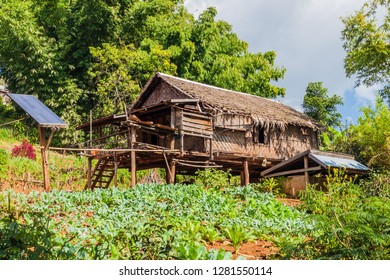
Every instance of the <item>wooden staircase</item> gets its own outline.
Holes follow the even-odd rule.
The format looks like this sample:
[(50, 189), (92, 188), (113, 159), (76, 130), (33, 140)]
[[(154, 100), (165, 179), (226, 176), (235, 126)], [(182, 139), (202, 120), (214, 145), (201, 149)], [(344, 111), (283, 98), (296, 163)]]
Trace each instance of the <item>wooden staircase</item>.
[[(104, 188), (108, 188), (115, 174), (115, 167), (114, 162), (112, 159), (108, 158), (103, 158), (105, 159), (99, 159), (92, 173), (91, 180), (91, 188), (92, 190), (97, 187)], [(88, 188), (88, 184), (87, 183), (86, 189)]]

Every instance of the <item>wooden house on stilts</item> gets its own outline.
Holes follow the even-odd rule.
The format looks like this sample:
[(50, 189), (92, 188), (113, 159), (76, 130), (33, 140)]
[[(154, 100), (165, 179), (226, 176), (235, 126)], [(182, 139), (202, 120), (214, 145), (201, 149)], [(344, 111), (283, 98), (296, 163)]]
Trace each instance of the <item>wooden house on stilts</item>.
[[(262, 172), (307, 150), (315, 150), (319, 148), (318, 138), (321, 127), (314, 121), (302, 113), (279, 102), (248, 94), (224, 89), (175, 77), (158, 72), (148, 83), (126, 114), (109, 116), (94, 120), (79, 127), (79, 128), (93, 133), (88, 146), (102, 149), (91, 155), (88, 187), (93, 188), (98, 186), (107, 187), (115, 177), (117, 168), (128, 168), (132, 175), (132, 186), (135, 185), (137, 170), (156, 168), (166, 168), (167, 183), (174, 183), (176, 174), (194, 174), (198, 169), (213, 167), (231, 170), (232, 174), (241, 175), (241, 184), (245, 185), (258, 180)], [(92, 158), (98, 159), (97, 165), (92, 169)], [(307, 173), (313, 170), (300, 168), (300, 172)], [(118, 150), (112, 153), (112, 147)], [(104, 148), (110, 148), (106, 153)]]

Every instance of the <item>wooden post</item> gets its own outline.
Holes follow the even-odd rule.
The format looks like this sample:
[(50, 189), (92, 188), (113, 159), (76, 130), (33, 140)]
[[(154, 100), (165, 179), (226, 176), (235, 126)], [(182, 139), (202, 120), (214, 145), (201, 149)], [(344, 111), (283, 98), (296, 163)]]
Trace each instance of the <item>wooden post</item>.
[(136, 155), (135, 151), (131, 151), (131, 188), (135, 187), (136, 183)]
[(248, 186), (250, 182), (250, 178), (249, 169), (248, 161), (249, 160), (245, 159), (243, 161), (243, 167), (244, 183), (245, 187), (247, 184)]
[(91, 189), (92, 187), (92, 157), (88, 157), (88, 162), (87, 179), (87, 189)]
[(184, 154), (184, 133), (182, 129), (180, 131), (180, 155), (183, 156)]
[(175, 148), (175, 136), (174, 134), (170, 134), (168, 140), (169, 138), (169, 149), (174, 150)]
[(308, 167), (309, 169), (308, 162), (308, 156), (304, 156), (304, 165), (305, 173), (304, 171), (305, 181), (305, 186), (309, 184), (309, 178)]
[(176, 176), (176, 165), (173, 159), (171, 159), (169, 163), (169, 166), (166, 167), (166, 183), (169, 184), (175, 184)]
[(213, 152), (213, 138), (210, 138), (209, 142), (210, 148), (210, 160), (213, 160), (214, 159)]
[[(176, 111), (174, 107), (171, 107), (171, 113), (170, 126), (171, 128), (175, 128), (176, 126)], [(175, 149), (175, 134), (171, 134), (169, 140), (169, 147), (171, 150)]]
[(45, 136), (45, 128), (40, 126), (39, 129), (40, 140), (41, 150), (42, 162), (43, 176), (44, 190), (46, 191), (50, 191), (49, 169), (48, 160), (48, 152), (47, 145), (48, 143)]
[(174, 184), (176, 183), (176, 165), (174, 161), (172, 159), (170, 163), (171, 175), (172, 173), (171, 183)]
[(176, 126), (176, 111), (174, 107), (171, 107), (171, 113), (170, 122), (170, 126), (171, 128), (175, 128)]
[(114, 162), (114, 186), (117, 187), (117, 171), (118, 167), (116, 154), (115, 151), (113, 156)]
[(90, 141), (89, 139), (90, 142), (89, 143), (89, 148), (92, 148), (93, 133), (92, 118), (92, 110), (90, 110), (90, 124), (89, 137)]
[[(135, 187), (136, 183), (136, 153), (135, 151), (131, 151), (130, 153), (131, 157), (131, 186), (132, 188)], [(131, 126), (130, 136), (131, 142), (130, 141), (132, 150), (134, 147), (134, 143), (136, 140), (136, 130), (134, 126)]]

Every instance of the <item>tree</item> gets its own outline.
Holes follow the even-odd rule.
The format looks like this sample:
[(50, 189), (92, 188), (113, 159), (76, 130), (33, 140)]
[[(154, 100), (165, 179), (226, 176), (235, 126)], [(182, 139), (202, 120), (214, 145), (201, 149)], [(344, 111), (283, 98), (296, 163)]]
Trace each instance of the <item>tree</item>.
[[(344, 42), (343, 47), (346, 52), (346, 56), (344, 60), (344, 67), (348, 77), (356, 76), (356, 86), (364, 85), (371, 86), (376, 84), (383, 85), (383, 89), (379, 92), (383, 97), (390, 98), (390, 40), (390, 0), (369, 0), (362, 8), (353, 15), (342, 19), (344, 26), (342, 33), (342, 38)], [(382, 19), (379, 12), (385, 10), (385, 14)]]
[(328, 96), (328, 89), (324, 87), (322, 82), (310, 82), (307, 87), (306, 92), (302, 106), (305, 114), (319, 122), (322, 125), (328, 127), (335, 127), (340, 126), (341, 122), (341, 114), (337, 110), (337, 105), (343, 105), (342, 97), (336, 95)]
[(375, 107), (365, 107), (361, 108), (363, 115), (358, 119), (358, 123), (355, 125), (350, 125), (341, 131), (336, 133), (330, 147), (334, 151), (346, 153), (354, 155), (357, 160), (371, 167), (381, 169), (390, 169), (390, 109), (386, 105), (382, 98), (378, 97), (376, 101)]
[(215, 21), (215, 17), (217, 13), (216, 8), (209, 8), (201, 14), (194, 24), (191, 39), (195, 46), (195, 51), (191, 65), (187, 73), (183, 73), (184, 77), (206, 83), (230, 89), (254, 94), (260, 96), (271, 98), (285, 95), (285, 89), (272, 85), (269, 81), (277, 81), (284, 77), (285, 69), (273, 66), (276, 58), (276, 53), (272, 51), (252, 54), (248, 52), (248, 44), (238, 38), (236, 34), (232, 32), (232, 26), (226, 22), (222, 21)]
[(273, 51), (262, 53), (250, 53), (246, 42), (239, 39), (227, 22), (215, 20), (217, 12), (215, 8), (209, 8), (196, 19), (184, 8), (183, 0), (71, 0), (0, 0), (0, 74), (12, 92), (36, 95), (71, 125), (67, 132), (67, 142), (72, 143), (77, 141), (74, 127), (87, 118), (88, 113), (92, 108), (95, 116), (112, 113), (115, 108), (123, 109), (122, 102), (130, 102), (155, 72), (160, 71), (201, 82), (271, 98), (285, 95), (285, 90), (271, 83), (283, 78), (285, 69), (274, 65), (276, 55)]
[(390, 168), (390, 110), (383, 101), (382, 99), (378, 98), (376, 102), (375, 108), (369, 107), (362, 108), (363, 115), (358, 120), (358, 125), (350, 127), (350, 138), (348, 142), (355, 147), (353, 152), (364, 162), (373, 167), (380, 168)]

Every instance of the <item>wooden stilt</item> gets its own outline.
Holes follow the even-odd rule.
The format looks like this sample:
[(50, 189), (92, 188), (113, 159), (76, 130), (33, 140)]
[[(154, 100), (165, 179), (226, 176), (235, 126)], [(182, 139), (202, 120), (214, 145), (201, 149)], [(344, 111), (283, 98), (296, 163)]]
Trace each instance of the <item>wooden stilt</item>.
[[(135, 187), (136, 183), (136, 153), (135, 151), (131, 151), (130, 153), (131, 159), (131, 186), (132, 188)], [(131, 140), (130, 145), (131, 143), (131, 148), (134, 148), (134, 143), (136, 140), (136, 128), (133, 126), (131, 126), (130, 135)]]
[(92, 157), (88, 157), (88, 163), (87, 178), (87, 182), (86, 189), (91, 189), (92, 187)]
[(250, 184), (250, 179), (249, 168), (248, 161), (249, 160), (245, 159), (243, 161), (244, 182), (244, 184), (245, 186)]
[(132, 151), (131, 154), (131, 186), (132, 188), (135, 187), (136, 183), (136, 155), (135, 151)]
[(113, 155), (114, 163), (114, 185), (115, 187), (119, 186), (117, 184), (117, 172), (118, 166), (116, 154), (114, 151), (114, 157)]
[[(45, 133), (45, 128), (43, 127), (39, 127), (40, 142), (41, 148), (42, 163), (43, 175), (44, 190), (46, 191), (50, 191), (50, 183), (49, 174), (48, 155), (48, 141), (46, 140)], [(51, 140), (52, 135), (49, 139)]]
[(170, 171), (171, 169), (170, 176), (171, 176), (170, 181), (171, 184), (175, 184), (176, 182), (176, 165), (173, 159), (170, 162)]

